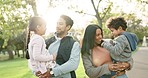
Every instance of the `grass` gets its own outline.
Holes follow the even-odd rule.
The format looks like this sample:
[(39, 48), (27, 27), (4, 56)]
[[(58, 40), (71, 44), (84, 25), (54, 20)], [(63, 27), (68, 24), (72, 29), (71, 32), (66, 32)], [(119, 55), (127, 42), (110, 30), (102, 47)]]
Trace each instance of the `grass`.
[[(6, 60), (8, 59), (8, 55), (6, 54), (7, 55), (0, 54), (0, 78), (38, 78), (36, 77), (35, 77), (29, 69), (27, 64), (28, 64), (26, 59), (24, 58), (16, 58), (16, 57), (15, 55), (15, 59), (11, 60)], [(80, 61), (80, 63), (77, 70), (76, 71), (77, 78), (88, 78), (85, 73), (84, 70), (82, 62), (82, 58)], [(138, 46), (136, 50), (136, 51), (133, 52), (133, 54), (135, 54), (139, 48)], [(6, 61), (3, 61), (4, 60)]]
[[(9, 60), (1, 61), (7, 58), (9, 56), (0, 54), (0, 78), (38, 78), (36, 77), (35, 77), (29, 69), (27, 65), (28, 64), (26, 59), (22, 58), (16, 58), (12, 60)], [(76, 69), (77, 78), (87, 78), (87, 76), (85, 74), (82, 62), (82, 61), (81, 59), (79, 66), (77, 70)]]

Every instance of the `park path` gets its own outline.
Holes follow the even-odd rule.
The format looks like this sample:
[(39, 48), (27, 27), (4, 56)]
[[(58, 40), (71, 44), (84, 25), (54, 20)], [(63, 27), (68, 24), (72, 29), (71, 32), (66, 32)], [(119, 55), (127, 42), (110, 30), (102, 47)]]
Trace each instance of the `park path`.
[(148, 47), (139, 47), (139, 49), (134, 55), (133, 53), (134, 65), (132, 69), (133, 70), (131, 70), (127, 72), (128, 78), (148, 78)]

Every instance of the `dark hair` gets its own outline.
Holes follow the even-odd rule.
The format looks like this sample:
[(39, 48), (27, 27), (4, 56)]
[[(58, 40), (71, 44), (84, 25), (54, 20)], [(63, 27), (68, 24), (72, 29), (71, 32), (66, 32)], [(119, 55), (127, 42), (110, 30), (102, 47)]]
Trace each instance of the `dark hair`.
[(123, 30), (126, 30), (127, 26), (127, 22), (125, 21), (123, 17), (118, 17), (116, 18), (112, 17), (108, 19), (106, 23), (106, 26), (109, 28), (115, 28), (116, 30), (121, 26)]
[(72, 26), (70, 28), (72, 27), (74, 22), (73, 21), (69, 16), (65, 15), (61, 15), (60, 18), (63, 18), (66, 22), (67, 27), (68, 25)]
[(46, 24), (44, 19), (40, 17), (35, 16), (35, 17), (30, 18), (29, 23), (29, 31), (35, 31), (36, 27), (39, 25)]
[(89, 25), (88, 25), (85, 31), (82, 44), (81, 52), (82, 54), (87, 53), (89, 53), (90, 49), (93, 49), (94, 47), (95, 40), (96, 34), (96, 30), (99, 29), (101, 30), (102, 34), (103, 37), (103, 32), (101, 27), (95, 24), (91, 24)]
[(31, 18), (30, 18), (28, 27), (29, 31), (28, 32), (28, 36), (25, 38), (27, 38), (26, 45), (26, 59), (30, 59), (28, 51), (28, 46), (30, 39), (30, 32), (32, 31), (36, 31), (36, 27), (39, 25), (46, 24), (45, 20), (44, 19), (40, 17), (35, 16)]

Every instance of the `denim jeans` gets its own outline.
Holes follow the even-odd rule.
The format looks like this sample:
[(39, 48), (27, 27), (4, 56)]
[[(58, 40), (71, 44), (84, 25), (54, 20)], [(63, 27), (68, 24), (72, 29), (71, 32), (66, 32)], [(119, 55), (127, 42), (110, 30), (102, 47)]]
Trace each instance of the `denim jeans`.
[[(121, 75), (114, 78), (128, 78), (126, 74)], [(113, 71), (111, 73), (112, 77), (113, 76), (117, 73)]]
[(111, 75), (104, 75), (99, 78), (111, 78), (113, 76)]

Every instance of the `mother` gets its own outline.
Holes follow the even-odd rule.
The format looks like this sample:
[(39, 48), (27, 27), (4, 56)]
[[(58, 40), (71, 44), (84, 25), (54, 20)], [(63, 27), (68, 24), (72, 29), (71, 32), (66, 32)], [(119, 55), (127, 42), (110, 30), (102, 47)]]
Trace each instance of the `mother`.
[[(100, 44), (103, 37), (103, 33), (101, 28), (98, 25), (94, 24), (90, 24), (92, 25), (88, 25), (85, 31), (82, 43), (82, 49), (81, 49), (83, 64), (85, 69), (85, 73), (91, 78), (109, 78), (113, 77), (111, 75), (111, 71), (123, 70), (125, 69), (129, 70), (132, 67), (133, 63), (133, 59), (129, 60), (131, 61), (127, 63), (124, 62), (122, 63), (113, 64), (110, 57), (109, 52), (110, 51), (108, 51), (104, 48), (100, 47)], [(126, 72), (123, 72), (120, 74), (124, 73)]]

